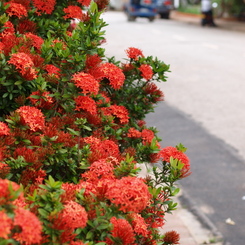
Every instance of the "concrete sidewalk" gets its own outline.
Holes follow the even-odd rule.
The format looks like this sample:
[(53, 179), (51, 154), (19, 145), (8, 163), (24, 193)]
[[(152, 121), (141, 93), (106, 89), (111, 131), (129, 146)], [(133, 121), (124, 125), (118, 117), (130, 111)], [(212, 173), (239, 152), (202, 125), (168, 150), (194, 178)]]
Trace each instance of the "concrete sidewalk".
[(184, 13), (175, 10), (171, 12), (170, 17), (171, 19), (184, 22), (190, 24), (198, 25), (202, 28), (214, 28), (233, 31), (245, 32), (245, 22), (239, 21), (235, 19), (229, 18), (215, 18), (214, 20), (217, 25), (217, 27), (202, 27), (201, 24), (201, 15), (192, 14)]
[(174, 230), (180, 234), (180, 245), (205, 245), (203, 244), (222, 245), (223, 243), (223, 236), (216, 228), (195, 206), (191, 205), (193, 207), (185, 206), (185, 201), (189, 202), (190, 198), (188, 201), (181, 193), (177, 198), (176, 196), (176, 201), (178, 204), (177, 209), (171, 214), (167, 214), (165, 218), (166, 222), (162, 230), (163, 233)]

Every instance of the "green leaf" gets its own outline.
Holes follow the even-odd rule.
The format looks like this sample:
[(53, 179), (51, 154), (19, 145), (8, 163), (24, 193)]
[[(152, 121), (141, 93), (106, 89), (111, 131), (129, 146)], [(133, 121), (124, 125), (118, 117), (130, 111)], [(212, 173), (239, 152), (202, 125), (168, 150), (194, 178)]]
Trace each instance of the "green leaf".
[(97, 4), (93, 1), (91, 1), (90, 8), (91, 13), (95, 13), (98, 12), (98, 8)]
[(93, 238), (94, 232), (93, 231), (89, 231), (86, 236), (86, 240), (87, 239), (89, 240)]
[(78, 131), (76, 131), (70, 128), (67, 128), (68, 131), (73, 135), (80, 136), (80, 132)]
[(46, 218), (46, 216), (47, 218), (49, 214), (50, 213), (45, 210), (41, 208), (40, 209), (39, 207), (38, 212), (41, 216)]

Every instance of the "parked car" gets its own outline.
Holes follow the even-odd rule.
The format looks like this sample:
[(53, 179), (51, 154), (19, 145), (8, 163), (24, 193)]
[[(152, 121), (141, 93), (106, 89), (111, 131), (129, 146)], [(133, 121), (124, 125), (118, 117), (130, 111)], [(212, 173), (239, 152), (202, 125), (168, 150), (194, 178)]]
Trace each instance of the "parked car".
[(157, 11), (161, 18), (165, 19), (169, 19), (170, 13), (173, 8), (173, 4), (171, 0), (157, 0)]
[(150, 20), (148, 21), (153, 21), (157, 15), (158, 14), (157, 10), (156, 1), (158, 0), (129, 0), (126, 4), (125, 2), (124, 8), (123, 8), (128, 18), (128, 21), (132, 21), (137, 20), (135, 19), (139, 17), (143, 18), (147, 18)]

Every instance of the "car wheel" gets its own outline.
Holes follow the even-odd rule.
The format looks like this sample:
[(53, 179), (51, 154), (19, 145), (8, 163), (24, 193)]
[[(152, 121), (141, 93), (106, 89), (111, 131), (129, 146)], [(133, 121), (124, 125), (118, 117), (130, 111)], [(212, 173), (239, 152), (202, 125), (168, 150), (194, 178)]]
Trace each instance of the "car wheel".
[(153, 15), (152, 17), (150, 17), (148, 18), (150, 22), (153, 22), (155, 18)]
[(161, 19), (169, 19), (169, 13), (161, 13), (160, 15)]
[(136, 17), (129, 14), (128, 15), (128, 21), (130, 21), (131, 22), (136, 20)]

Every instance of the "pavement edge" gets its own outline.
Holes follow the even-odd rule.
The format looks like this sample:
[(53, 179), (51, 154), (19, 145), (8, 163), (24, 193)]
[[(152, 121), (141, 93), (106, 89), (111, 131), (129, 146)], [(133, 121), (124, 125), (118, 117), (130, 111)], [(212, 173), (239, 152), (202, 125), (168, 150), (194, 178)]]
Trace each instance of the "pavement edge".
[(194, 215), (204, 228), (205, 228), (210, 231), (215, 242), (211, 243), (213, 244), (231, 245), (227, 243), (226, 243), (223, 235), (218, 229), (212, 221), (203, 213), (191, 199), (187, 193), (185, 191), (182, 186), (180, 186), (181, 192), (179, 196), (178, 197), (179, 203), (180, 201), (181, 206), (185, 208)]

